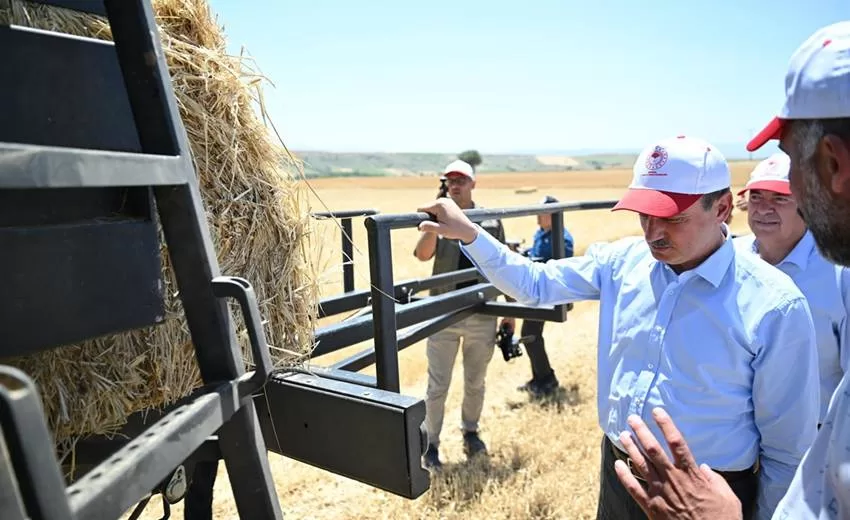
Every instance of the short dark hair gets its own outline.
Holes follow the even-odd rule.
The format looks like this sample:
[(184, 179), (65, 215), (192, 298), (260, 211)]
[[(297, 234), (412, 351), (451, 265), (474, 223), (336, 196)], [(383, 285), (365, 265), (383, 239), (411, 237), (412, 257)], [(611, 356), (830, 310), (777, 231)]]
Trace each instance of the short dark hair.
[(728, 193), (732, 193), (730, 188), (725, 188), (709, 193), (703, 195), (700, 200), (702, 207), (705, 211), (709, 211), (712, 207), (714, 203)]

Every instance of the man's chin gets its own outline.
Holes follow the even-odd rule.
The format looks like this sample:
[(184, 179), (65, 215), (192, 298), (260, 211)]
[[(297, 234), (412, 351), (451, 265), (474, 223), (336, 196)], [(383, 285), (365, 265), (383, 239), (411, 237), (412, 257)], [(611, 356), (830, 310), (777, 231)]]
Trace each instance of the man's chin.
[(657, 260), (667, 263), (669, 263), (672, 257), (673, 253), (672, 248), (654, 248), (650, 246), (649, 249), (653, 257)]

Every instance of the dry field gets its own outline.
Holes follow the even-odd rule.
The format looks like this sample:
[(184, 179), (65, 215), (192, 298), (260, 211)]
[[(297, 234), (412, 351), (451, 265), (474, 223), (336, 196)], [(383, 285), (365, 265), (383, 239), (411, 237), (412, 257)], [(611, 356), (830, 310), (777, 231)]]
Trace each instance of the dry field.
[[(441, 455), (447, 467), (442, 477), (432, 480), (431, 490), (415, 501), (402, 499), (360, 484), (272, 454), (271, 467), (285, 516), (300, 519), (352, 519), (471, 518), (586, 519), (595, 517), (601, 433), (596, 422), (596, 338), (598, 305), (594, 302), (578, 302), (565, 324), (547, 323), (544, 334), (553, 367), (565, 391), (558, 402), (545, 406), (533, 403), (514, 389), (531, 375), (526, 356), (506, 363), (496, 354), (488, 371), (487, 393), (481, 433), (492, 454), (487, 462), (467, 464), (462, 454), (458, 428), (462, 375), (459, 355), (448, 400)], [(630, 170), (609, 171), (480, 175), (475, 193), (476, 202), (489, 208), (537, 203), (544, 194), (551, 194), (563, 201), (618, 199), (630, 180)], [(310, 180), (312, 211), (376, 208), (384, 213), (410, 212), (434, 197), (438, 183), (434, 178), (347, 178)], [(578, 255), (593, 241), (606, 241), (641, 233), (635, 214), (598, 210), (565, 213), (565, 223), (575, 238)], [(341, 292), (340, 231), (334, 221), (323, 221), (316, 226), (322, 246), (315, 252), (321, 265), (323, 296)], [(418, 232), (412, 229), (393, 231), (394, 279), (429, 276), (431, 263), (421, 263), (411, 255)], [(424, 341), (400, 352), (402, 393), (423, 397), (426, 381)], [(366, 234), (360, 218), (354, 224), (356, 288), (368, 288), (369, 278)], [(238, 518), (223, 463), (216, 486), (216, 519)], [(533, 216), (504, 220), (508, 237), (530, 241), (536, 226)], [(754, 163), (733, 163), (734, 187), (742, 186)], [(315, 360), (322, 365), (357, 352), (362, 345)], [(735, 210), (734, 231), (747, 231), (746, 216)], [(150, 504), (143, 518), (159, 518), (158, 499)], [(516, 194), (516, 188), (537, 187), (537, 192)], [(171, 511), (182, 516), (182, 503)]]

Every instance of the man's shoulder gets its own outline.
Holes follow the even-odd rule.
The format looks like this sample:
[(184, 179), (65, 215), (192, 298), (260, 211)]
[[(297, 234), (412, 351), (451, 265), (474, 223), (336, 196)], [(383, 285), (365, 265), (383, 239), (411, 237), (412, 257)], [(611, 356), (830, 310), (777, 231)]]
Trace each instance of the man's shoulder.
[(752, 233), (745, 233), (747, 234), (735, 235), (732, 238), (733, 244), (737, 246), (747, 246), (751, 247), (755, 240), (755, 235)]
[(733, 275), (736, 290), (740, 292), (742, 296), (764, 302), (769, 302), (772, 307), (779, 307), (805, 301), (805, 297), (792, 278), (778, 268), (772, 265), (750, 250), (743, 247), (736, 247), (734, 251), (734, 261), (735, 269)]

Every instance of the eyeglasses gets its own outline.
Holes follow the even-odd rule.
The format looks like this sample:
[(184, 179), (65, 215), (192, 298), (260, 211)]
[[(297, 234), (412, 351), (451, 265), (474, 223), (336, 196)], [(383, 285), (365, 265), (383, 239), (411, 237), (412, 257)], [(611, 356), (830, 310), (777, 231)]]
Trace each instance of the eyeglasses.
[(468, 177), (462, 176), (455, 177), (450, 177), (446, 178), (446, 184), (452, 186), (450, 185), (455, 185), (462, 186), (467, 184), (471, 181)]

